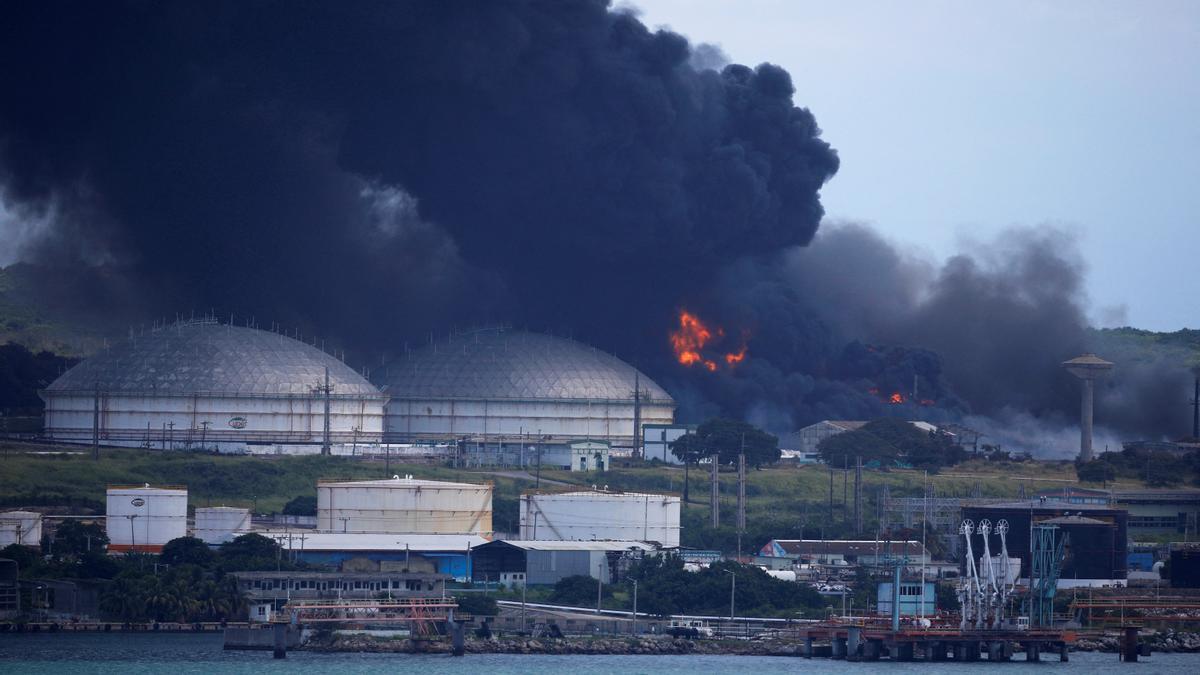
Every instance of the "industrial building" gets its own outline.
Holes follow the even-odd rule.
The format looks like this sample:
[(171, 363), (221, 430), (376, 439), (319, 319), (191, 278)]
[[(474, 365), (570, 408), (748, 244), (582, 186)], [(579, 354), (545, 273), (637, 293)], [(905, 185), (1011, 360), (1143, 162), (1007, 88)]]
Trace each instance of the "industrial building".
[(37, 547), (41, 545), (42, 533), (42, 513), (26, 511), (8, 511), (0, 514), (0, 548), (15, 544), (23, 546)]
[(319, 531), (337, 533), (457, 534), (469, 534), (490, 537), (492, 532), (492, 509), (493, 487), (491, 483), (481, 484), (418, 480), (410, 476), (395, 476), (391, 479), (360, 481), (320, 481), (317, 486), (318, 513), (316, 526)]
[(346, 364), (316, 348), (281, 334), (219, 323), (214, 318), (179, 322), (140, 333), (77, 364), (40, 392), (45, 403), (44, 426), (47, 438), (65, 442), (89, 442), (130, 447), (244, 450), (248, 444), (308, 445), (315, 453), (324, 442), (340, 444), (381, 442), (385, 396)]
[(897, 558), (906, 558), (909, 567), (930, 563), (929, 554), (919, 541), (892, 542), (877, 540), (784, 540), (774, 539), (767, 542), (758, 554), (765, 557), (786, 558), (805, 563), (828, 565), (861, 565), (870, 566), (883, 565)]
[(313, 565), (331, 568), (344, 572), (368, 573), (381, 572), (403, 572), (443, 574), (459, 580), (469, 579), (474, 553), (489, 540), (474, 534), (442, 535), (316, 532), (300, 530), (296, 531), (264, 531), (258, 533), (278, 542), (285, 553), (295, 559)]
[(520, 533), (523, 540), (561, 540), (584, 541), (611, 540), (654, 542), (665, 548), (677, 548), (680, 540), (680, 498), (674, 495), (599, 491), (573, 491), (556, 493), (525, 493), (520, 498)]
[[(1031, 525), (1053, 525), (1068, 538), (1059, 584), (1060, 588), (1091, 586), (1125, 586), (1127, 578), (1127, 533), (1128, 515), (1125, 510), (1096, 504), (1073, 504), (1038, 499), (1034, 500), (963, 506), (961, 518), (977, 523), (987, 519), (994, 524), (1004, 519), (1008, 523), (1007, 546), (1010, 557), (1022, 559), (1021, 577), (1029, 578)], [(993, 533), (990, 550), (1000, 550), (1000, 539)]]
[(676, 404), (665, 390), (630, 365), (594, 347), (565, 338), (503, 328), (490, 328), (458, 333), (407, 353), (377, 372), (378, 382), (390, 399), (386, 407), (385, 436), (387, 441), (437, 440), (454, 439), (485, 453), (503, 447), (526, 448), (537, 443), (571, 440), (604, 440), (616, 448), (633, 449), (636, 423), (671, 424)]
[(141, 486), (109, 486), (106, 495), (106, 533), (109, 539), (108, 553), (142, 552), (159, 554), (166, 543), (187, 535), (187, 509), (188, 493), (186, 488), (181, 486), (153, 487), (146, 483)]
[(194, 516), (193, 536), (209, 544), (220, 544), (228, 542), (241, 535), (249, 533), (251, 529), (251, 514), (247, 508), (222, 507), (195, 508)]
[(607, 584), (620, 579), (621, 572), (629, 564), (655, 549), (651, 544), (635, 541), (605, 541), (503, 540), (488, 543), (473, 551), (472, 581), (485, 583), (496, 582), (503, 586), (514, 587), (553, 584), (566, 577), (579, 575), (592, 576)]
[(652, 423), (642, 425), (643, 458), (647, 460), (656, 460), (670, 464), (682, 465), (682, 461), (677, 458), (672, 452), (671, 444), (679, 438), (689, 433), (695, 432), (699, 425), (669, 424), (656, 424)]
[(247, 599), (249, 620), (253, 622), (268, 622), (273, 620), (277, 611), (293, 600), (370, 599), (381, 598), (430, 597), (443, 595), (447, 576), (438, 574), (397, 572), (369, 573), (318, 572), (306, 571), (252, 571), (232, 573), (240, 590)]

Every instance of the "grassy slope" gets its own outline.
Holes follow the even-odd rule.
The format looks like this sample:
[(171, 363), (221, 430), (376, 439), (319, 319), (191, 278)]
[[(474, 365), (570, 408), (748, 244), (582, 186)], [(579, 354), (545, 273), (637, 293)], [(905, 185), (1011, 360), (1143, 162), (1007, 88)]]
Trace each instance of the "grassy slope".
[[(91, 461), (87, 449), (69, 448), (71, 455), (36, 455), (13, 451), (0, 458), (0, 500), (9, 505), (37, 504), (49, 498), (86, 499), (102, 506), (106, 487), (111, 484), (175, 484), (188, 486), (191, 506), (221, 505), (251, 507), (256, 496), (258, 512), (279, 511), (292, 497), (316, 494), (315, 483), (322, 478), (380, 479), (386, 477), (384, 461), (368, 462), (335, 457), (249, 457), (198, 455), (175, 452), (128, 450), (103, 450), (100, 462)], [(407, 465), (391, 462), (391, 474), (412, 474), (420, 478), (477, 482), (494, 481), (498, 499), (516, 500), (524, 481), (421, 465)]]
[[(279, 511), (288, 500), (301, 495), (315, 495), (315, 483), (320, 478), (385, 478), (385, 463), (332, 457), (248, 457), (197, 455), (134, 450), (104, 450), (100, 463), (91, 460), (85, 449), (73, 448), (71, 455), (35, 455), (14, 450), (0, 457), (0, 503), (10, 507), (85, 500), (102, 510), (105, 487), (110, 484), (183, 484), (189, 488), (191, 505), (251, 506), (256, 495), (259, 512)], [(829, 474), (822, 466), (775, 468), (748, 472), (748, 520), (751, 525), (750, 546), (759, 547), (770, 533), (798, 525), (838, 527), (827, 522)], [(976, 487), (982, 496), (1016, 497), (1023, 483), (1027, 492), (1071, 484), (1075, 473), (1069, 463), (1012, 464), (999, 466), (974, 461), (929, 479), (938, 494), (969, 495)], [(501, 530), (516, 530), (517, 495), (533, 487), (532, 481), (480, 472), (425, 465), (391, 463), (391, 473), (430, 479), (496, 483), (495, 526)], [(545, 470), (542, 478), (585, 486), (597, 481), (612, 489), (681, 492), (683, 471), (676, 468), (641, 466), (611, 470), (602, 476)], [(886, 484), (893, 496), (920, 496), (923, 474), (911, 471), (864, 471), (864, 523), (872, 530), (878, 492)], [(702, 531), (708, 521), (707, 472), (692, 472), (692, 502), (684, 515), (684, 545), (714, 545)], [(731, 524), (735, 509), (736, 475), (724, 471), (720, 477), (724, 523)], [(844, 521), (848, 515), (841, 505), (843, 480), (839, 470), (834, 477), (835, 521)]]

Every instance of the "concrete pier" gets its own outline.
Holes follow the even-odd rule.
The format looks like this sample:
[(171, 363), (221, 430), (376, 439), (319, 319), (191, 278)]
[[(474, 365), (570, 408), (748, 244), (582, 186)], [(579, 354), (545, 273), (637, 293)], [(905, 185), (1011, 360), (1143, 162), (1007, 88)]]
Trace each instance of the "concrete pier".
[(282, 659), (286, 658), (287, 644), (287, 631), (288, 625), (284, 623), (275, 623), (272, 628), (273, 632), (273, 659)]

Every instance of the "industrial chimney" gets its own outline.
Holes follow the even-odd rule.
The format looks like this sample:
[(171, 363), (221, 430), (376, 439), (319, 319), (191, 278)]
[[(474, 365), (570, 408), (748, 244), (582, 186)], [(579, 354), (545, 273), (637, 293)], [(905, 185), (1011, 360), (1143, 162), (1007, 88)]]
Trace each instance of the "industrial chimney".
[(1083, 381), (1081, 413), (1081, 428), (1080, 461), (1086, 462), (1092, 460), (1093, 403), (1094, 383), (1095, 379), (1105, 376), (1112, 370), (1114, 364), (1104, 360), (1090, 353), (1067, 361), (1062, 364), (1067, 371)]

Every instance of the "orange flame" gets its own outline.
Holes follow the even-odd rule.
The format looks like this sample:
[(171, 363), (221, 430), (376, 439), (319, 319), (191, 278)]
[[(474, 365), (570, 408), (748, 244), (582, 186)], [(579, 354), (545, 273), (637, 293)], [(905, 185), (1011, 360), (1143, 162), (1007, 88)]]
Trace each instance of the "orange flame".
[[(706, 358), (703, 352), (706, 345), (716, 338), (724, 338), (724, 332), (722, 328), (711, 329), (695, 315), (683, 309), (679, 315), (679, 329), (670, 333), (670, 339), (677, 361), (684, 366), (700, 365), (711, 372), (717, 371), (719, 367), (717, 360)], [(738, 351), (725, 354), (721, 357), (730, 368), (743, 361), (747, 354), (746, 335), (743, 334), (742, 344)]]
[(701, 351), (705, 344), (711, 340), (713, 334), (698, 317), (686, 311), (681, 311), (679, 318), (680, 326), (678, 330), (671, 333), (670, 338), (676, 357), (680, 364), (690, 366), (701, 363), (711, 371), (716, 371), (716, 364), (703, 358)]
[(890, 396), (889, 401), (892, 404), (901, 404), (905, 402), (905, 398), (900, 392), (895, 392)]
[(743, 344), (737, 352), (727, 353), (724, 357), (727, 363), (731, 366), (735, 365), (743, 361), (746, 355), (747, 349), (747, 344)]

